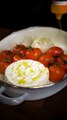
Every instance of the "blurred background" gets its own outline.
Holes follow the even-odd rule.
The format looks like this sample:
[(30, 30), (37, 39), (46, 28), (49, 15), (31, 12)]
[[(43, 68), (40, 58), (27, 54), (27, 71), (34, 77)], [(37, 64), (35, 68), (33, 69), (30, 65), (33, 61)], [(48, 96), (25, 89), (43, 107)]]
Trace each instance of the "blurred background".
[[(52, 0), (7, 0), (3, 1), (5, 0), (0, 0), (0, 28), (4, 28), (15, 29), (17, 30), (33, 26), (49, 26), (59, 28), (59, 25), (57, 20), (56, 19), (55, 14), (51, 13), (51, 6)], [(66, 31), (67, 31), (67, 25), (66, 27), (67, 18), (67, 14), (64, 14), (61, 20), (62, 25), (62, 29)]]

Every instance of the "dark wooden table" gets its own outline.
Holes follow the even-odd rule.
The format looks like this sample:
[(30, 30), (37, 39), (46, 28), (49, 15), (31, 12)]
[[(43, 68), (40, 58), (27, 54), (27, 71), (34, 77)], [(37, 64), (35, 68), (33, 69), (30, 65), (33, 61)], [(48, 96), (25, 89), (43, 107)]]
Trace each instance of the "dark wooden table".
[[(34, 101), (25, 101), (19, 105), (15, 106), (6, 105), (1, 103), (0, 104), (0, 119), (5, 120), (11, 119), (11, 120), (15, 119), (13, 120), (39, 120), (37, 119), (42, 120), (60, 119), (62, 118), (64, 120), (67, 118), (67, 87), (65, 87), (65, 88), (56, 94), (48, 98), (40, 100)], [(0, 28), (0, 40), (8, 35), (14, 31), (16, 30)]]

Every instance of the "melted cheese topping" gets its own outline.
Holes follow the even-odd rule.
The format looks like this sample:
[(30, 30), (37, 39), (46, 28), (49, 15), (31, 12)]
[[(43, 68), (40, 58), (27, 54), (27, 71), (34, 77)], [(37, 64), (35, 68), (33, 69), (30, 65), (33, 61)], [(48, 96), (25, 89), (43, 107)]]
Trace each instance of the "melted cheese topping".
[(48, 84), (49, 84), (49, 72), (48, 68), (44, 66), (44, 65), (37, 61), (31, 60), (20, 60), (11, 64), (6, 68), (5, 73), (6, 80), (13, 84), (14, 85), (24, 87), (31, 87), (36, 88), (44, 86)]

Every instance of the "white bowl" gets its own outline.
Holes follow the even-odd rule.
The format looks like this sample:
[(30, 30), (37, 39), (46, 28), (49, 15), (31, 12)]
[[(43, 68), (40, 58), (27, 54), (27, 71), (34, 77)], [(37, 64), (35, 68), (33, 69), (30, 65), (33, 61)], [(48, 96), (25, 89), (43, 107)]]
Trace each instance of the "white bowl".
[[(0, 42), (0, 51), (4, 50), (8, 48), (8, 49), (12, 49), (15, 45), (16, 44), (23, 42), (24, 44), (28, 46), (32, 43), (34, 38), (40, 37), (44, 37), (48, 38), (52, 41), (54, 45), (56, 45), (60, 47), (64, 50), (65, 53), (67, 53), (67, 32), (65, 32), (65, 31), (50, 27), (32, 27), (18, 31), (14, 32), (2, 40)], [(37, 100), (45, 98), (50, 96), (58, 92), (64, 88), (67, 84), (67, 78), (64, 79), (64, 80), (51, 86), (49, 86), (49, 85), (42, 88), (26, 88), (14, 87), (8, 84), (1, 82), (1, 90), (0, 88), (1, 93), (4, 92), (8, 95), (12, 97), (13, 98), (9, 98), (1, 94), (0, 99), (0, 101), (6, 104), (15, 105), (20, 104), (22, 101), (27, 100)], [(19, 96), (21, 97), (18, 97)]]

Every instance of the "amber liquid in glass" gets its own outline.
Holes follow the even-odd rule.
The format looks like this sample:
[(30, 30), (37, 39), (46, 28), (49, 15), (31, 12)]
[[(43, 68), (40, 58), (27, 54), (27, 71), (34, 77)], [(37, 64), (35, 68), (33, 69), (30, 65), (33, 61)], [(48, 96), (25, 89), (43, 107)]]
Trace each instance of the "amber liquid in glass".
[(51, 12), (55, 14), (56, 16), (56, 18), (58, 21), (60, 29), (62, 29), (61, 20), (61, 19), (64, 13), (65, 15), (67, 12), (67, 2), (63, 2), (55, 1), (57, 2), (53, 2), (51, 6)]

